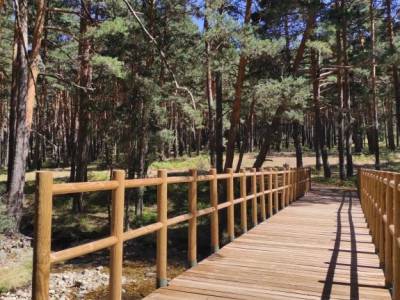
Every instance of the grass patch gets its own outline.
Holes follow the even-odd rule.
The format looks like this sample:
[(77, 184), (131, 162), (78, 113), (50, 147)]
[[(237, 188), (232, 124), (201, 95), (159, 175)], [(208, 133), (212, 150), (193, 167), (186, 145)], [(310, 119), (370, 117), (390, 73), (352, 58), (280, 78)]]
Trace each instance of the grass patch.
[(8, 266), (0, 268), (1, 275), (0, 278), (0, 293), (4, 292), (23, 286), (27, 285), (31, 280), (32, 274), (32, 251), (28, 251), (24, 253), (17, 263), (8, 265)]
[(150, 168), (152, 169), (156, 169), (179, 170), (183, 170), (194, 169), (205, 170), (209, 169), (210, 166), (209, 159), (208, 155), (198, 155), (200, 156), (190, 157), (184, 156), (180, 158), (176, 159), (172, 159), (168, 160), (155, 162), (151, 164)]
[(354, 170), (355, 175), (345, 179), (346, 180), (341, 180), (339, 176), (339, 170), (338, 165), (332, 165), (331, 168), (332, 175), (331, 178), (325, 178), (322, 169), (319, 173), (313, 166), (311, 175), (312, 179), (312, 183), (317, 183), (321, 184), (334, 186), (338, 187), (353, 188), (357, 186), (357, 181), (356, 170)]
[(312, 182), (322, 184), (335, 186), (340, 187), (352, 188), (356, 187), (356, 176), (351, 177), (346, 179), (347, 180), (340, 180), (340, 178), (336, 177), (326, 178), (322, 176), (312, 176)]

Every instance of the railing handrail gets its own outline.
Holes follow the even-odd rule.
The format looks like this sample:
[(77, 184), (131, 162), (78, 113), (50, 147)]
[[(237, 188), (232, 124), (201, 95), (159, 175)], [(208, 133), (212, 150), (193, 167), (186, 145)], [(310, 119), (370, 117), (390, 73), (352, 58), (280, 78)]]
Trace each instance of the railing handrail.
[(360, 187), (361, 203), (372, 237), (373, 242), (377, 251), (385, 275), (386, 285), (392, 287), (392, 300), (400, 300), (400, 173), (367, 169), (360, 169), (359, 173)]
[[(190, 170), (189, 176), (177, 176), (167, 177), (167, 170), (158, 170), (158, 177), (139, 179), (125, 179), (125, 173), (122, 169), (113, 171), (112, 180), (104, 181), (77, 183), (53, 183), (53, 173), (48, 171), (39, 171), (36, 175), (36, 200), (35, 233), (32, 292), (32, 299), (48, 299), (50, 267), (52, 264), (71, 259), (107, 248), (111, 248), (110, 265), (110, 298), (114, 300), (121, 299), (121, 295), (123, 242), (149, 234), (157, 232), (157, 287), (167, 286), (167, 230), (169, 226), (189, 221), (189, 229), (188, 259), (190, 267), (197, 264), (197, 218), (211, 215), (211, 247), (214, 252), (219, 250), (218, 224), (219, 220), (218, 211), (227, 208), (227, 230), (231, 242), (235, 238), (234, 227), (235, 218), (234, 213), (234, 206), (240, 203), (240, 225), (243, 232), (247, 232), (247, 201), (252, 200), (252, 222), (255, 227), (259, 220), (258, 205), (258, 198), (260, 201), (262, 222), (276, 213), (303, 195), (310, 189), (311, 181), (311, 172), (309, 168), (288, 169), (278, 170), (269, 168), (265, 169), (247, 171), (243, 169), (235, 174), (232, 169), (228, 169), (226, 173), (217, 174), (215, 169), (211, 169), (208, 175), (198, 175), (196, 170)], [(112, 191), (111, 228), (111, 233), (108, 237), (56, 252), (51, 253), (51, 225), (53, 196), (96, 191)], [(157, 222), (139, 228), (123, 231), (125, 190), (147, 186), (157, 186)], [(167, 195), (168, 184), (189, 184), (189, 212), (169, 219), (167, 213)], [(210, 206), (201, 210), (197, 210), (197, 182), (210, 182)], [(226, 180), (227, 201), (223, 202), (218, 201), (218, 180)], [(240, 178), (240, 198), (234, 198), (234, 178)], [(250, 176), (251, 183), (251, 194), (246, 192), (247, 180)]]

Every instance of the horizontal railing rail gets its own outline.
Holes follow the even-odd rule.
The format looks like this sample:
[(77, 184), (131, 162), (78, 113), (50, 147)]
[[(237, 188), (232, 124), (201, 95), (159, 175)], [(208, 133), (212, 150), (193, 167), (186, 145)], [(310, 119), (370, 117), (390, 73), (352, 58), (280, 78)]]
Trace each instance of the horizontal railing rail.
[[(268, 169), (245, 171), (235, 173), (229, 168), (225, 174), (217, 174), (215, 169), (211, 169), (208, 175), (198, 175), (197, 170), (191, 170), (188, 176), (176, 176), (168, 177), (166, 170), (158, 170), (158, 177), (139, 179), (125, 179), (125, 172), (121, 170), (113, 171), (112, 180), (96, 182), (72, 183), (54, 183), (52, 172), (44, 171), (36, 172), (36, 200), (34, 256), (33, 265), (32, 299), (49, 299), (49, 281), (51, 265), (104, 249), (110, 248), (110, 278), (109, 283), (110, 299), (114, 300), (121, 299), (122, 283), (123, 242), (156, 232), (157, 238), (156, 266), (157, 270), (157, 287), (167, 286), (167, 227), (188, 221), (188, 260), (189, 266), (195, 266), (197, 262), (197, 218), (205, 216), (210, 216), (211, 236), (211, 247), (214, 252), (218, 252), (220, 244), (219, 231), (219, 211), (227, 208), (227, 232), (231, 242), (235, 237), (235, 205), (240, 204), (240, 225), (242, 232), (246, 232), (248, 228), (247, 203), (251, 199), (251, 218), (253, 226), (257, 225), (260, 219), (264, 221), (309, 191), (311, 184), (311, 171), (307, 168), (278, 170)], [(111, 233), (108, 237), (56, 252), (51, 252), (52, 205), (54, 196), (99, 191), (112, 191), (111, 210)], [(157, 189), (157, 222), (138, 228), (124, 231), (124, 205), (126, 189), (136, 188), (156, 185)], [(188, 184), (188, 212), (179, 216), (168, 218), (167, 214), (168, 206), (168, 184)], [(197, 186), (199, 182), (209, 182), (210, 206), (206, 208), (198, 210), (197, 205)], [(218, 180), (226, 180), (226, 202), (218, 201)], [(234, 194), (234, 178), (239, 178), (240, 184), (240, 197), (235, 199)], [(247, 192), (248, 179), (249, 177), (251, 192)]]
[(372, 237), (377, 252), (380, 260), (380, 263), (384, 270), (386, 285), (392, 288), (392, 299), (396, 300), (400, 300), (400, 173), (362, 169), (359, 172), (359, 186), (361, 197), (361, 203)]

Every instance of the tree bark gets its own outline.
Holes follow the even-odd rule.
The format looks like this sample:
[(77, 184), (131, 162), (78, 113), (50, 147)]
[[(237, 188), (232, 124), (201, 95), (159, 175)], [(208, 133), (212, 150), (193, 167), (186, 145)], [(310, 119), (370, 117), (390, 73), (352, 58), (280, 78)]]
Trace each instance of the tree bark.
[(16, 15), (16, 21), (18, 40), (18, 64), (15, 70), (17, 73), (17, 81), (18, 91), (16, 107), (15, 136), (14, 159), (12, 163), (12, 167), (10, 183), (8, 194), (7, 209), (8, 215), (14, 220), (11, 231), (18, 232), (21, 218), (22, 207), (24, 196), (25, 172), (29, 143), (29, 128), (27, 122), (27, 108), (29, 65), (27, 53), (28, 45), (28, 4), (26, 0), (17, 0), (15, 9)]
[[(347, 27), (348, 25), (346, 13), (345, 12), (342, 18), (342, 29), (343, 63), (345, 67), (344, 70), (343, 94), (344, 100), (344, 107), (346, 112), (345, 117), (345, 142), (346, 164), (346, 173), (347, 177), (352, 177), (354, 172), (353, 164), (352, 149), (352, 123), (351, 106), (350, 83), (350, 76), (349, 71), (347, 67), (349, 64), (347, 51), (348, 46), (347, 37)], [(346, 11), (345, 2), (342, 4), (344, 12)]]
[[(399, 136), (400, 128), (400, 86), (399, 73), (397, 69), (397, 65), (393, 64), (391, 67), (392, 71), (392, 75), (394, 91), (395, 104), (396, 108), (396, 125), (397, 136)], [(393, 55), (396, 51), (394, 43), (394, 32), (393, 28), (392, 7), (392, 0), (385, 0), (386, 8), (386, 20), (387, 36), (389, 44), (389, 50)], [(389, 143), (390, 150), (395, 150), (396, 147)]]
[(249, 136), (251, 136), (252, 131), (251, 131), (253, 116), (254, 118), (254, 108), (256, 103), (256, 99), (257, 98), (253, 97), (250, 107), (249, 114), (246, 120), (246, 124), (244, 125), (244, 129), (243, 133), (242, 142), (240, 149), (239, 157), (236, 168), (236, 172), (240, 172), (241, 166), (243, 159), (245, 151), (249, 148), (250, 145), (249, 140)]
[[(235, 87), (235, 96), (232, 108), (232, 111), (230, 119), (230, 128), (228, 134), (228, 138), (226, 148), (225, 170), (232, 167), (234, 158), (235, 150), (235, 143), (238, 125), (240, 120), (241, 104), (242, 92), (245, 75), (246, 66), (248, 61), (245, 53), (241, 53), (239, 61), (238, 72)], [(249, 23), (251, 18), (251, 12), (252, 0), (246, 0), (246, 6), (244, 24), (245, 25)]]
[(302, 152), (302, 147), (301, 143), (300, 138), (301, 127), (299, 122), (298, 121), (294, 121), (293, 124), (293, 139), (295, 148), (296, 156), (296, 164), (297, 168), (299, 168), (303, 167)]
[[(339, 175), (341, 180), (345, 180), (346, 176), (345, 170), (345, 166), (344, 151), (345, 153), (344, 144), (345, 127), (344, 124), (344, 92), (343, 71), (344, 67), (343, 58), (343, 48), (342, 29), (340, 25), (338, 25), (336, 29), (336, 40), (337, 64), (338, 68), (337, 75), (338, 102), (339, 109), (338, 116), (338, 144), (339, 166)], [(336, 8), (339, 14), (343, 14), (343, 1), (339, 0), (336, 0)], [(339, 24), (341, 23), (340, 19)]]
[[(213, 75), (211, 63), (211, 44), (207, 39), (205, 42), (206, 74), (206, 92), (208, 111), (208, 144), (210, 159), (210, 165), (214, 167), (216, 166), (216, 162), (215, 147), (216, 149), (215, 140), (215, 128), (214, 107), (215, 105), (213, 97)], [(206, 32), (209, 30), (209, 25), (208, 20), (206, 14), (204, 17), (204, 28)], [(207, 0), (205, 2), (205, 8), (210, 7)]]
[(292, 73), (296, 75), (300, 67), (300, 63), (302, 62), (307, 42), (310, 38), (310, 37), (313, 32), (315, 26), (316, 18), (316, 12), (314, 9), (310, 9), (308, 13), (305, 31), (304, 32), (298, 49), (294, 60), (292, 69)]
[(7, 180), (7, 184), (6, 191), (9, 192), (13, 175), (13, 166), (15, 158), (15, 149), (16, 127), (17, 118), (16, 114), (18, 99), (19, 88), (18, 84), (19, 80), (18, 76), (19, 74), (18, 70), (20, 62), (20, 53), (19, 49), (20, 39), (20, 33), (16, 25), (14, 31), (13, 59), (12, 66), (12, 79), (10, 103), (9, 122), (9, 142), (8, 157)]
[(380, 170), (380, 160), (379, 137), (379, 128), (378, 111), (376, 95), (376, 60), (375, 45), (376, 39), (375, 24), (374, 0), (370, 0), (369, 12), (370, 16), (371, 45), (371, 92), (373, 111), (373, 127), (374, 137), (375, 159), (375, 169)]
[(28, 3), (26, 0), (16, 1), (16, 23), (18, 35), (18, 52), (17, 56), (19, 57), (17, 70), (18, 74), (18, 90), (16, 116), (15, 131), (15, 156), (12, 165), (11, 177), (8, 195), (8, 213), (15, 221), (13, 230), (18, 231), (21, 218), (22, 206), (24, 195), (26, 160), (28, 155), (29, 145), (29, 140), (32, 124), (33, 110), (36, 94), (36, 82), (39, 71), (38, 63), (39, 59), (39, 53), (41, 45), (46, 8), (44, 0), (40, 0), (36, 1), (36, 16), (34, 28), (31, 52), (28, 57)]
[[(80, 36), (79, 45), (80, 68), (79, 73), (79, 84), (82, 88), (79, 89), (78, 96), (79, 105), (78, 112), (78, 123), (77, 144), (75, 173), (74, 182), (80, 182), (87, 181), (87, 172), (89, 153), (89, 135), (91, 131), (90, 116), (91, 107), (89, 90), (92, 84), (92, 69), (90, 63), (91, 49), (92, 47), (90, 38), (86, 36), (90, 25), (90, 18), (91, 4), (91, 0), (81, 0)], [(77, 212), (81, 212), (83, 208), (82, 197), (84, 196), (81, 194), (74, 197), (73, 207), (73, 211)]]
[(387, 119), (386, 117), (387, 123), (387, 127), (388, 145), (388, 149), (391, 151), (395, 151), (396, 148), (394, 135), (393, 116), (393, 104), (390, 98), (386, 102), (386, 113)]
[[(396, 125), (397, 136), (399, 136), (400, 130), (400, 83), (399, 79), (398, 68), (396, 64), (391, 65), (392, 71), (392, 75), (394, 90), (395, 101), (396, 113)], [(394, 54), (396, 51), (394, 43), (394, 38), (393, 19), (391, 14), (392, 10), (392, 0), (386, 0), (386, 12), (387, 16), (386, 18), (387, 32), (389, 47), (391, 54)], [(392, 143), (391, 135), (389, 135), (390, 139), (389, 140), (389, 149), (393, 151), (395, 150), (394, 140)], [(390, 126), (393, 126), (393, 120), (390, 124)]]
[(215, 128), (216, 162), (217, 173), (223, 173), (223, 154), (224, 150), (223, 143), (223, 109), (222, 104), (223, 100), (222, 79), (222, 75), (219, 71), (215, 73), (216, 85), (216, 109)]
[(265, 161), (267, 155), (273, 142), (274, 142), (279, 134), (279, 128), (281, 125), (281, 121), (282, 115), (285, 111), (287, 109), (283, 106), (279, 106), (274, 116), (270, 126), (266, 125), (266, 134), (264, 135), (260, 150), (253, 165), (253, 168), (261, 168)]
[[(313, 84), (313, 94), (315, 118), (315, 148), (319, 150), (318, 153), (321, 152), (323, 166), (324, 172), (324, 178), (331, 178), (331, 172), (329, 163), (328, 158), (328, 152), (326, 147), (324, 129), (322, 125), (321, 119), (320, 94), (320, 74), (319, 55), (316, 50), (311, 50), (311, 76)], [(318, 155), (316, 155), (317, 162), (319, 160)]]

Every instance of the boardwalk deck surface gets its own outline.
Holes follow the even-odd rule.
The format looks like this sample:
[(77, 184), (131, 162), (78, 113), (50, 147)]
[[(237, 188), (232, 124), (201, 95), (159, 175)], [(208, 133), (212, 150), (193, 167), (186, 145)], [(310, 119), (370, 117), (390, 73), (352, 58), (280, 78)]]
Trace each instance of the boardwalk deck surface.
[(379, 261), (374, 249), (356, 193), (319, 187), (315, 187), (307, 196), (301, 199), (224, 247), (217, 253), (209, 257), (171, 281), (168, 287), (158, 289), (145, 299), (317, 299), (391, 299), (389, 291), (385, 287), (383, 271), (379, 267)]

